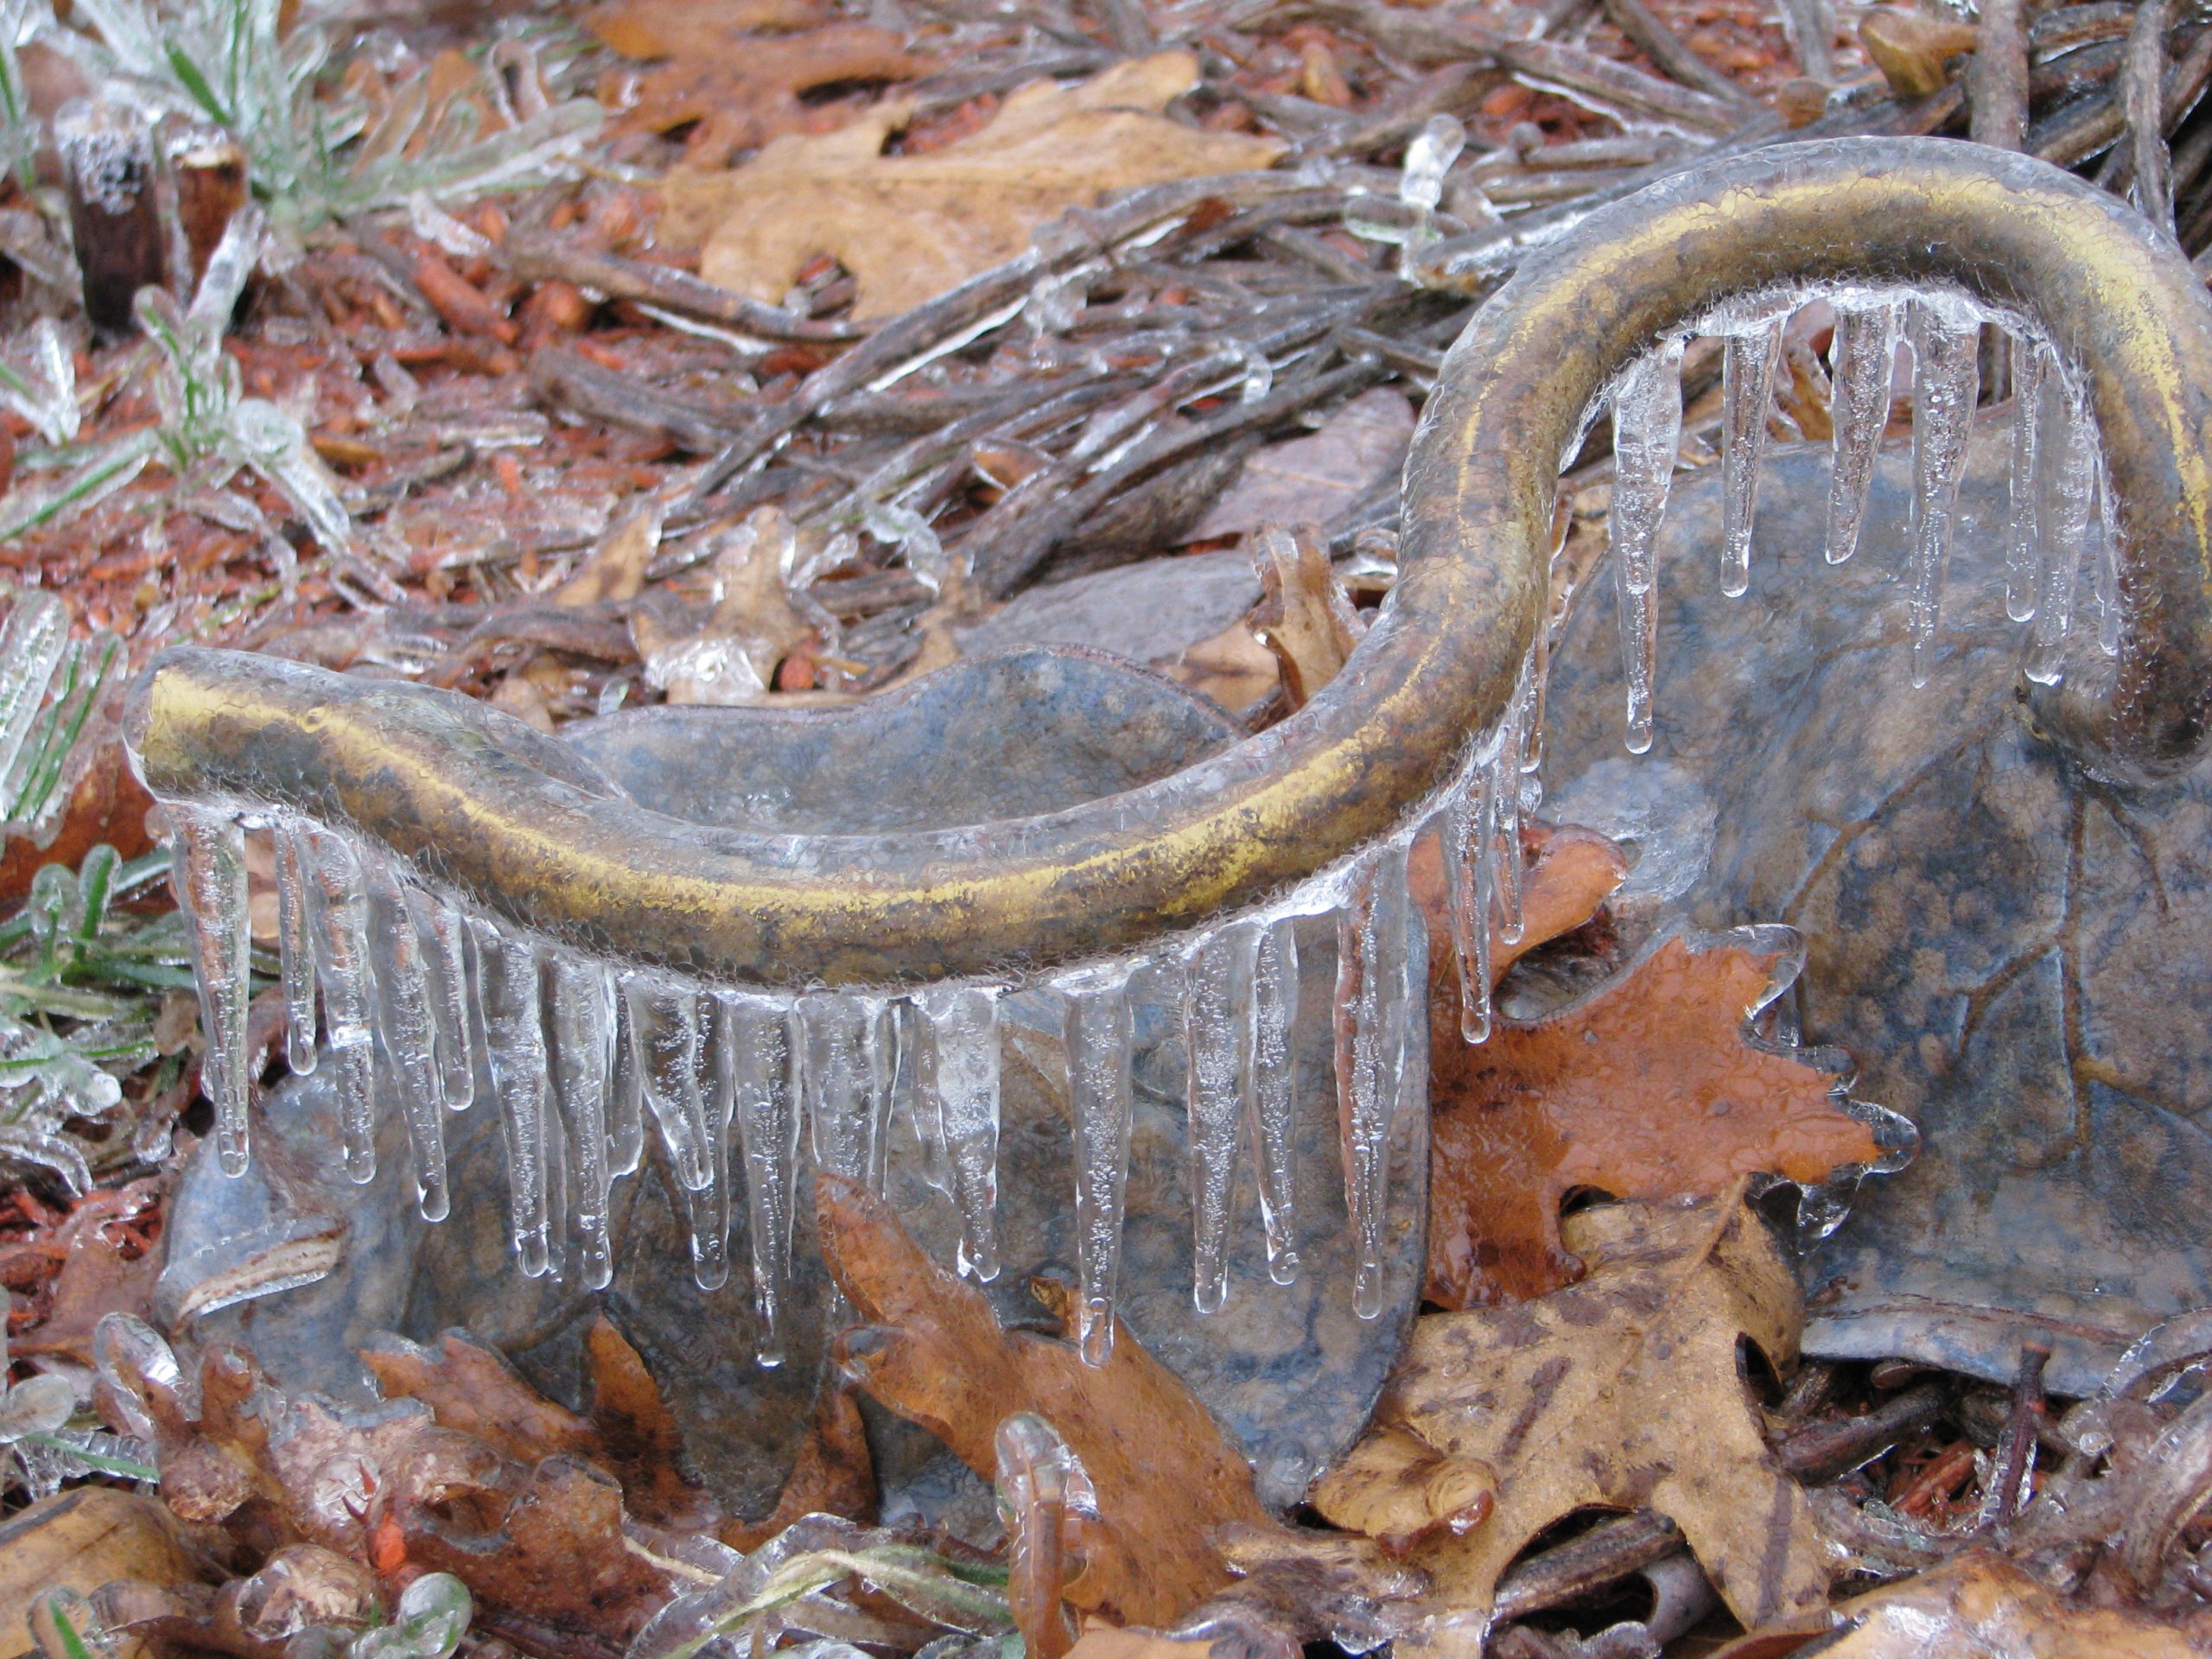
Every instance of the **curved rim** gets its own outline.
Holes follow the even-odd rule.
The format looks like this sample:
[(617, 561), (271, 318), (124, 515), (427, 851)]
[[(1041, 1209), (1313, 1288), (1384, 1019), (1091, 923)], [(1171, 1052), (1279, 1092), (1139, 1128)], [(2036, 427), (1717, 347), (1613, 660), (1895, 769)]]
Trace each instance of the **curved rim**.
[(1862, 139), (1774, 146), (1680, 174), (1602, 211), (1505, 286), (1449, 352), (1408, 461), (1401, 582), (1338, 678), (1284, 723), (1166, 780), (1054, 814), (950, 831), (798, 838), (704, 829), (600, 794), (510, 748), (506, 718), (473, 702), (232, 653), (181, 649), (158, 658), (136, 690), (130, 736), (143, 778), (156, 794), (238, 796), (353, 825), (516, 923), (607, 953), (723, 978), (786, 985), (886, 982), (1018, 972), (1119, 951), (1268, 897), (1395, 826), (1504, 711), (1540, 625), (1560, 460), (1612, 378), (1664, 333), (1729, 298), (1817, 282), (1942, 283), (2037, 319), (2090, 390), (2116, 502), (2126, 629), (2115, 672), (2063, 694), (2051, 716), (2068, 741), (2117, 768), (2163, 772), (2192, 762), (2202, 747), (2212, 635), (2212, 307), (2183, 258), (2127, 207), (2044, 163), (1953, 141)]

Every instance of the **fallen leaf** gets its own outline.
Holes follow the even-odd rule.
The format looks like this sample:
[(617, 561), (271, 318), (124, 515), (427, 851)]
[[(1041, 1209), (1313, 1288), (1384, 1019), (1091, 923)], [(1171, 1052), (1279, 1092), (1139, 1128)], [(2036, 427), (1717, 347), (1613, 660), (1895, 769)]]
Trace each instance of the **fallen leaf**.
[(113, 1310), (143, 1316), (150, 1303), (164, 1259), (140, 1230), (162, 1198), (160, 1178), (149, 1178), (116, 1188), (101, 1189), (83, 1200), (55, 1232), (51, 1243), (63, 1252), (44, 1319), (10, 1341), (16, 1356), (51, 1355), (89, 1366), (92, 1333), (102, 1316)]
[(1292, 530), (1273, 525), (1262, 528), (1252, 539), (1253, 557), (1262, 583), (1263, 597), (1254, 613), (1253, 629), (1278, 660), (1286, 701), (1292, 712), (1303, 706), (1338, 672), (1367, 627), (1333, 572), (1325, 545), (1311, 525)]
[(1414, 410), (1404, 394), (1393, 386), (1376, 387), (1347, 402), (1312, 434), (1258, 449), (1188, 536), (1192, 542), (1251, 531), (1266, 523), (1328, 523), (1384, 476), (1402, 467), (1414, 425)]
[(8, 1632), (12, 1651), (22, 1646), (26, 1618), (34, 1598), (57, 1586), (86, 1595), (114, 1580), (143, 1579), (166, 1584), (194, 1579), (195, 1567), (177, 1522), (156, 1497), (111, 1487), (85, 1486), (50, 1496), (0, 1522), (0, 1631)]
[(751, 163), (726, 174), (683, 169), (665, 181), (663, 235), (677, 246), (703, 240), (700, 274), (709, 281), (772, 302), (780, 302), (809, 260), (832, 254), (857, 278), (856, 318), (893, 316), (1027, 251), (1032, 232), (1071, 207), (1094, 206), (1109, 193), (1136, 186), (1272, 166), (1285, 148), (1278, 140), (1204, 131), (1176, 124), (1160, 111), (1198, 81), (1196, 56), (1180, 50), (1120, 63), (1071, 90), (1042, 80), (1016, 90), (983, 130), (922, 156), (883, 156), (883, 144), (911, 118), (911, 103), (887, 103), (833, 134), (777, 137)]
[(1950, 19), (1932, 17), (1901, 6), (1881, 5), (1869, 10), (1859, 25), (1859, 41), (1898, 97), (1919, 98), (1938, 92), (1949, 81), (1948, 63), (1955, 55), (1974, 49), (1978, 36), (1973, 26)]
[[(1802, 1311), (1794, 1273), (1766, 1229), (1743, 1202), (1741, 1186), (1722, 1198), (1678, 1207), (1625, 1204), (1595, 1207), (1567, 1218), (1567, 1236), (1589, 1268), (1585, 1280), (1533, 1303), (1421, 1317), (1378, 1409), (1370, 1437), (1316, 1486), (1311, 1501), (1327, 1520), (1398, 1540), (1433, 1584), (1426, 1618), (1399, 1651), (1477, 1648), (1503, 1571), (1537, 1534), (1580, 1509), (1653, 1509), (1674, 1520), (1734, 1614), (1749, 1627), (1824, 1605), (1830, 1556), (1803, 1493), (1769, 1456), (1758, 1412), (1738, 1372), (1738, 1340), (1747, 1337), (1780, 1371), (1794, 1363)], [(1488, 1495), (1487, 1516), (1469, 1519)]]
[(785, 133), (818, 130), (838, 113), (808, 104), (805, 95), (826, 87), (902, 81), (930, 72), (931, 60), (908, 50), (901, 35), (870, 24), (826, 20), (819, 9), (801, 0), (632, 0), (627, 3), (589, 11), (586, 25), (605, 43), (627, 60), (655, 65), (637, 76), (630, 101), (614, 124), (617, 133), (661, 133), (696, 123), (687, 145), (692, 163), (720, 166), (735, 150), (757, 147)]
[(1713, 1659), (1780, 1659), (1815, 1648), (1823, 1659), (1916, 1659), (1939, 1653), (1946, 1659), (2200, 1659), (2212, 1652), (2212, 1642), (2145, 1614), (2122, 1609), (2075, 1605), (2000, 1555), (1976, 1549), (1925, 1573), (1841, 1603), (1830, 1613), (1745, 1636), (1719, 1649)]
[(62, 863), (75, 869), (93, 845), (111, 844), (125, 860), (139, 856), (155, 845), (144, 825), (154, 802), (133, 773), (120, 740), (86, 744), (86, 760), (45, 842), (29, 836), (5, 837), (4, 851), (0, 851), (0, 905), (11, 913), (22, 902), (37, 870), (48, 863)]
[(1087, 1624), (1083, 1633), (1069, 1652), (1066, 1659), (1209, 1659), (1213, 1645), (1211, 1638), (1180, 1639), (1148, 1631), (1128, 1630), (1096, 1621)]
[(1160, 665), (1163, 671), (1187, 687), (1210, 697), (1236, 716), (1243, 717), (1257, 711), (1276, 693), (1282, 681), (1278, 660), (1242, 618), (1219, 632), (1189, 645), (1179, 655)]
[(1800, 1053), (1746, 1039), (1743, 1024), (1764, 999), (1779, 951), (1726, 934), (1707, 943), (1668, 937), (1590, 995), (1532, 1022), (1496, 1017), (1488, 1042), (1471, 1046), (1459, 1038), (1457, 1001), (1440, 995), (1432, 1004), (1432, 1185), (1428, 1300), (1451, 1308), (1542, 1295), (1573, 1280), (1577, 1263), (1560, 1241), (1559, 1208), (1568, 1192), (1587, 1187), (1619, 1198), (1659, 1200), (1713, 1195), (1750, 1172), (1772, 1173), (1808, 1185), (1882, 1156), (1868, 1128), (1840, 1106), (1847, 1076), (1823, 1065), (1823, 1051)]
[(786, 585), (796, 554), (796, 533), (779, 507), (762, 506), (724, 537), (708, 566), (704, 594), (660, 589), (647, 596), (632, 611), (631, 627), (648, 684), (664, 691), (669, 703), (740, 704), (764, 696), (785, 655), (815, 630), (792, 607)]
[[(1001, 1327), (984, 1295), (937, 1264), (907, 1236), (886, 1204), (860, 1185), (825, 1173), (815, 1186), (823, 1255), (832, 1274), (868, 1325), (839, 1339), (837, 1359), (882, 1406), (930, 1431), (988, 1482), (995, 1474), (997, 1426), (1014, 1412), (1033, 1412), (1049, 1422), (1083, 1463), (1096, 1491), (1099, 1522), (1085, 1543), (1085, 1568), (1065, 1589), (1069, 1604), (1119, 1624), (1165, 1627), (1230, 1580), (1212, 1535), (1224, 1526), (1275, 1527), (1254, 1491), (1250, 1465), (1186, 1386), (1117, 1324), (1110, 1357), (1103, 1367), (1087, 1366), (1071, 1343)], [(1047, 1281), (1032, 1286), (1055, 1313), (1065, 1316), (1073, 1292)]]
[(877, 1512), (877, 1488), (865, 1424), (850, 1389), (826, 1381), (812, 1422), (772, 1513), (761, 1522), (727, 1522), (716, 1535), (731, 1548), (750, 1553), (808, 1515), (829, 1514), (865, 1523), (873, 1522)]
[(658, 547), (664, 514), (661, 504), (648, 501), (628, 512), (608, 531), (582, 565), (552, 595), (553, 604), (567, 608), (633, 599), (644, 587), (645, 567)]

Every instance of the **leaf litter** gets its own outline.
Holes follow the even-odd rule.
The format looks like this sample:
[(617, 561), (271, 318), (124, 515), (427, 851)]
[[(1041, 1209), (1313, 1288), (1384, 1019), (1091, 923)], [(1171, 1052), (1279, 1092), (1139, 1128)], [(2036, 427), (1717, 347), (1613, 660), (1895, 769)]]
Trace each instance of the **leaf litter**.
[[(10, 111), (0, 240), (12, 266), (3, 562), (134, 666), (176, 639), (242, 644), (487, 696), (547, 728), (636, 701), (748, 702), (865, 694), (942, 661), (962, 623), (1035, 580), (1243, 537), (1263, 574), (1262, 604), (1173, 665), (1255, 725), (1299, 706), (1338, 671), (1395, 574), (1395, 461), (1316, 447), (1333, 413), (1422, 396), (1471, 308), (1397, 279), (1419, 226), (1390, 219), (1408, 137), (1446, 112), (1473, 140), (1439, 198), (1439, 224), (1543, 226), (1745, 116), (1962, 128), (1960, 53), (1985, 38), (1882, 7), (1842, 35), (1811, 3), (1565, 7), (1529, 40), (1466, 7), (918, 8), (631, 0), (453, 45), (410, 23), (360, 38), (271, 5), (199, 6), (165, 49), (153, 10), (18, 8), (0, 63)], [(1102, 1376), (1050, 1335), (1007, 1329), (857, 1190), (823, 1198), (847, 1294), (868, 1320), (844, 1351), (872, 1401), (938, 1433), (998, 1497), (995, 1544), (876, 1524), (868, 1429), (849, 1387), (824, 1389), (792, 1479), (768, 1516), (731, 1516), (704, 1493), (645, 1363), (609, 1323), (588, 1327), (593, 1397), (560, 1406), (465, 1335), (370, 1347), (384, 1402), (366, 1412), (288, 1394), (237, 1346), (173, 1352), (143, 1317), (195, 1065), (180, 941), (132, 870), (120, 908), (86, 898), (149, 845), (144, 802), (92, 720), (81, 769), (55, 715), (56, 817), (7, 849), (10, 1157), (27, 1179), (0, 1199), (11, 1482), (36, 1503), (0, 1521), (8, 1562), (56, 1562), (22, 1633), (50, 1659), (114, 1653), (613, 1656), (1037, 1649), (1096, 1656), (1452, 1644), (1483, 1629), (1501, 1656), (1656, 1650), (1725, 1601), (1751, 1653), (1952, 1651), (2193, 1652), (2202, 1646), (2202, 1412), (2160, 1383), (2203, 1347), (2183, 1321), (2104, 1397), (2074, 1407), (1905, 1368), (1792, 1364), (1802, 1310), (1746, 1179), (1821, 1185), (1891, 1150), (1838, 1089), (1845, 1061), (1781, 1043), (1758, 1008), (1786, 949), (1770, 936), (1661, 938), (1624, 961), (1605, 936), (1619, 849), (1573, 828), (1527, 827), (1523, 938), (1493, 944), (1503, 1014), (1483, 1051), (1439, 1019), (1432, 1298), (1373, 1431), (1285, 1525), (1200, 1402), (1124, 1331)], [(40, 159), (60, 98), (122, 68), (240, 141), (270, 226), (184, 328), (222, 220), (152, 257), (77, 241)], [(2038, 50), (2039, 149), (2064, 162), (2124, 121), (2116, 61)], [(87, 325), (91, 278), (116, 262), (156, 297), (140, 314), (167, 351)], [(1563, 588), (1604, 543), (1605, 458), (1574, 476)], [(1826, 383), (1801, 352), (1773, 419), (1820, 436)], [(1707, 457), (1717, 411), (1692, 400), (1683, 459)], [(1643, 1576), (1657, 1605), (1639, 1618), (1620, 1587)], [(2069, 15), (2069, 48), (2116, 37)]]

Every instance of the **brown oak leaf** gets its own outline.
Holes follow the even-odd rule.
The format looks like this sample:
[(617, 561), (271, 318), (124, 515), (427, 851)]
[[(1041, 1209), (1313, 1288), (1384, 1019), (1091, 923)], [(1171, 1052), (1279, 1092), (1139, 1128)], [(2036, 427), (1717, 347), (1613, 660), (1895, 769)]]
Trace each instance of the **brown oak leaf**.
[(1458, 1035), (1456, 1006), (1433, 1002), (1433, 1148), (1428, 1300), (1451, 1308), (1538, 1296), (1572, 1281), (1578, 1265), (1560, 1238), (1560, 1204), (1577, 1188), (1649, 1200), (1711, 1196), (1746, 1173), (1764, 1171), (1808, 1185), (1882, 1156), (1867, 1126), (1841, 1109), (1845, 1076), (1822, 1064), (1836, 1057), (1821, 1051), (1796, 1052), (1747, 1039), (1744, 1023), (1767, 998), (1771, 972), (1783, 953), (1760, 931), (1744, 930), (1705, 942), (1667, 937), (1593, 992), (1535, 1021), (1497, 1018), (1487, 1043), (1469, 1046)]
[(1747, 1625), (1803, 1613), (1824, 1605), (1831, 1560), (1803, 1491), (1773, 1462), (1737, 1362), (1738, 1338), (1750, 1338), (1780, 1370), (1794, 1364), (1803, 1310), (1793, 1271), (1762, 1223), (1743, 1203), (1741, 1182), (1726, 1197), (1686, 1206), (1614, 1204), (1569, 1217), (1566, 1236), (1589, 1265), (1586, 1279), (1534, 1302), (1421, 1317), (1363, 1440), (1314, 1488), (1312, 1502), (1325, 1518), (1381, 1540), (1427, 1574), (1433, 1589), (1399, 1653), (1478, 1653), (1501, 1573), (1537, 1534), (1580, 1509), (1653, 1509), (1674, 1520), (1735, 1615)]
[(908, 103), (883, 104), (837, 131), (817, 137), (788, 134), (768, 143), (750, 163), (725, 174), (683, 168), (666, 181), (662, 234), (678, 245), (703, 239), (700, 274), (710, 282), (772, 302), (779, 302), (806, 264), (822, 252), (836, 256), (858, 281), (855, 318), (893, 316), (1027, 251), (1033, 231), (1072, 207), (1093, 206), (1116, 189), (1272, 166), (1284, 148), (1278, 140), (1183, 127), (1160, 113), (1173, 99), (1198, 84), (1197, 57), (1179, 50), (1120, 63), (1073, 89), (1036, 81), (1011, 93), (987, 128), (925, 155), (883, 156), (883, 145), (912, 116)]
[[(1230, 1581), (1215, 1536), (1224, 1529), (1280, 1530), (1256, 1497), (1250, 1465), (1189, 1388), (1118, 1325), (1108, 1363), (1091, 1368), (1071, 1343), (1001, 1327), (985, 1296), (936, 1263), (904, 1231), (885, 1202), (858, 1184), (826, 1173), (817, 1177), (816, 1192), (823, 1255), (838, 1283), (868, 1326), (839, 1340), (837, 1362), (858, 1373), (861, 1387), (888, 1409), (930, 1431), (987, 1481), (995, 1474), (995, 1433), (1015, 1412), (1033, 1412), (1049, 1421), (1084, 1465), (1096, 1492), (1099, 1522), (1084, 1543), (1085, 1568), (1065, 1589), (1070, 1604), (1115, 1623), (1165, 1628)], [(1073, 1292), (1042, 1280), (1032, 1287), (1065, 1319)]]

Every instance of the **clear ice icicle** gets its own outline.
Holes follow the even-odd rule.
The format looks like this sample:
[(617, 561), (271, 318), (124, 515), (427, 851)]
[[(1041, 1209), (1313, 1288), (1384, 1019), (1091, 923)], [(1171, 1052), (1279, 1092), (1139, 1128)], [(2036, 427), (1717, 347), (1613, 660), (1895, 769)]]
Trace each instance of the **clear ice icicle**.
[(2061, 680), (2080, 563), (2094, 510), (2098, 459), (2094, 425), (2087, 404), (2069, 388), (2063, 373), (2046, 377), (2040, 416), (2048, 435), (2042, 441), (2047, 483), (2039, 512), (2043, 531), (2036, 614), (2031, 624), (2024, 670), (2030, 680), (2053, 685)]
[(1632, 365), (1615, 387), (1612, 405), (1615, 470), (1610, 517), (1626, 693), (1626, 745), (1630, 753), (1643, 753), (1651, 747), (1657, 608), (1655, 542), (1668, 500), (1679, 448), (1682, 413), (1680, 372), (1684, 341), (1674, 336)]
[(2112, 532), (2108, 496), (2104, 489), (2101, 466), (2095, 476), (2095, 492), (2090, 518), (2087, 554), (2091, 562), (2094, 596), (2099, 611), (2098, 645), (2106, 656), (2117, 656), (2120, 645), (2122, 618), (2117, 561), (2117, 542)]
[[(1493, 884), (1497, 898), (1497, 931), (1500, 940), (1509, 944), (1520, 943), (1524, 931), (1522, 834), (1522, 774), (1512, 766), (1499, 765), (1493, 773), (1498, 799), (1493, 811), (1497, 834), (1486, 850), (1493, 861)], [(1508, 755), (1518, 733), (1516, 726), (1509, 724), (1504, 732)]]
[(618, 1177), (634, 1173), (642, 1162), (644, 1146), (644, 1094), (628, 1002), (620, 988), (620, 976), (612, 967), (606, 969), (616, 1021), (608, 1107), (609, 1158), (612, 1173)]
[(1399, 189), (1400, 200), (1408, 207), (1432, 211), (1441, 202), (1445, 177), (1465, 146), (1466, 136), (1463, 123), (1447, 113), (1432, 116), (1406, 147)]
[(962, 1220), (958, 1268), (982, 1282), (994, 1281), (1001, 1268), (996, 1224), (997, 1155), (1000, 1123), (1001, 1048), (998, 1020), (999, 988), (991, 986), (938, 986), (923, 993), (919, 1008), (918, 1094), (921, 1107), (935, 1122), (946, 1184)]
[(704, 1188), (683, 1193), (694, 1282), (702, 1291), (715, 1292), (728, 1281), (728, 1243), (730, 1217), (729, 1132), (734, 1105), (734, 1087), (723, 1084), (731, 1071), (718, 1046), (723, 1033), (715, 1003), (702, 995), (696, 1011), (701, 1065), (700, 1089), (711, 1160), (710, 1180)]
[(606, 1117), (614, 1021), (607, 976), (599, 963), (560, 952), (548, 962), (549, 1070), (552, 1090), (569, 1138), (569, 1163), (574, 1185), (572, 1211), (583, 1283), (589, 1289), (603, 1289), (612, 1279), (613, 1256), (609, 1232), (611, 1177)]
[(220, 1167), (230, 1176), (243, 1174), (249, 1160), (246, 1057), (250, 932), (243, 829), (232, 815), (219, 810), (168, 802), (166, 806), (175, 833), (173, 881), (187, 918), (191, 958), (201, 1004), (206, 1046), (201, 1084), (214, 1109), (214, 1134)]
[(418, 887), (410, 893), (410, 904), (422, 942), (430, 1015), (433, 1022), (442, 1100), (448, 1111), (464, 1111), (474, 1103), (476, 1063), (470, 1005), (466, 925), (454, 909)]
[(887, 1001), (883, 997), (818, 992), (800, 998), (798, 1007), (804, 1044), (803, 1091), (808, 1111), (811, 1152), (817, 1167), (857, 1180), (876, 1192), (882, 1189), (887, 1137), (885, 1133), (891, 1076)]
[(60, 598), (41, 588), (22, 589), (0, 626), (0, 779), (10, 776), (34, 727), (45, 698), (68, 647), (68, 613)]
[(1132, 1018), (1128, 984), (1134, 964), (1121, 961), (1064, 977), (1054, 983), (1061, 996), (1075, 1157), (1077, 1251), (1078, 1273), (1077, 1341), (1085, 1363), (1103, 1366), (1111, 1356), (1134, 1099), (1131, 1077)]
[(280, 821), (272, 830), (277, 898), (281, 994), (286, 1012), (286, 1060), (293, 1074), (304, 1076), (313, 1072), (316, 1063), (316, 1003), (313, 919), (297, 827)]
[(426, 1221), (443, 1220), (450, 1209), (442, 1117), (444, 1110), (424, 953), (405, 887), (385, 859), (372, 853), (364, 861), (368, 909), (370, 957), (380, 1084), (396, 1096), (409, 1136), (419, 1211)]
[(2035, 615), (2041, 525), (2039, 501), (2043, 426), (2039, 415), (2049, 359), (2045, 348), (2034, 340), (2015, 335), (2011, 340), (2011, 371), (2013, 395), (2005, 590), (2006, 613), (2014, 621), (2027, 621)]
[(1831, 346), (1833, 437), (1833, 457), (1824, 556), (1828, 564), (1846, 563), (1856, 550), (1870, 494), (1879, 445), (1890, 416), (1895, 353), (1901, 326), (1902, 307), (1895, 302), (1839, 307)]
[(1979, 326), (1974, 321), (1956, 319), (1940, 306), (1916, 301), (1911, 307), (1911, 339), (1914, 351), (1913, 500), (1908, 603), (1912, 683), (1924, 686), (1929, 676), (1944, 575), (1948, 565), (1958, 488), (1979, 390)]
[(1249, 957), (1254, 941), (1246, 929), (1227, 928), (1205, 932), (1183, 955), (1182, 1027), (1186, 1052), (1187, 1157), (1193, 1230), (1193, 1301), (1200, 1313), (1217, 1312), (1226, 1300), (1231, 1223), (1234, 1207), (1247, 1022), (1239, 1017), (1249, 998)]
[(1461, 1030), (1464, 1041), (1474, 1046), (1486, 1042), (1491, 1029), (1492, 942), (1491, 931), (1492, 854), (1496, 840), (1497, 773), (1504, 769), (1496, 758), (1468, 766), (1452, 794), (1446, 811), (1441, 847), (1447, 887), (1447, 905), (1461, 993)]
[(543, 1020), (538, 957), (530, 943), (506, 937), (489, 920), (472, 917), (469, 923), (477, 944), (483, 1025), (493, 1089), (500, 1110), (508, 1165), (511, 1234), (523, 1274), (531, 1278), (543, 1276), (550, 1268), (551, 1224), (550, 1099), (547, 1091), (547, 1055)]
[(345, 837), (317, 828), (306, 830), (302, 848), (304, 867), (315, 887), (318, 978), (334, 1077), (343, 1157), (348, 1176), (358, 1184), (373, 1179), (376, 1165), (374, 1137), (374, 996), (365, 880), (359, 855)]
[(733, 1116), (745, 1166), (749, 1243), (758, 1329), (756, 1353), (760, 1364), (773, 1367), (785, 1358), (783, 1313), (790, 1279), (799, 1132), (797, 1101), (795, 1015), (787, 1001), (732, 992), (717, 992), (717, 1020), (724, 1023), (717, 1052), (729, 1066)]
[(1359, 1318), (1374, 1319), (1382, 1311), (1391, 1141), (1402, 1109), (1425, 1097), (1426, 1045), (1415, 1029), (1425, 1005), (1426, 943), (1408, 882), (1408, 843), (1402, 837), (1386, 843), (1372, 855), (1355, 899), (1340, 916), (1338, 996), (1340, 1026), (1350, 1023), (1350, 1043), (1338, 1035), (1337, 1062), (1346, 1198), (1357, 1255), (1353, 1300)]
[(1247, 1109), (1256, 1185), (1265, 1234), (1270, 1279), (1280, 1286), (1294, 1282), (1300, 1265), (1296, 1246), (1296, 1080), (1295, 1024), (1300, 993), (1300, 969), (1294, 917), (1275, 917), (1252, 923), (1255, 937), (1250, 979)]
[(1723, 519), (1721, 590), (1726, 596), (1741, 596), (1748, 588), (1757, 493), (1784, 319), (1777, 318), (1757, 332), (1727, 337), (1724, 351), (1722, 428)]
[(642, 972), (622, 975), (622, 992), (627, 1010), (632, 1064), (642, 1088), (644, 1101), (659, 1130), (679, 1185), (687, 1192), (703, 1192), (714, 1179), (714, 1160), (702, 1090), (701, 1051), (697, 995), (682, 982)]

